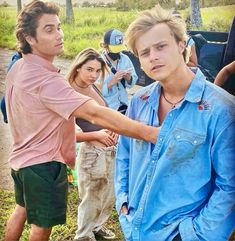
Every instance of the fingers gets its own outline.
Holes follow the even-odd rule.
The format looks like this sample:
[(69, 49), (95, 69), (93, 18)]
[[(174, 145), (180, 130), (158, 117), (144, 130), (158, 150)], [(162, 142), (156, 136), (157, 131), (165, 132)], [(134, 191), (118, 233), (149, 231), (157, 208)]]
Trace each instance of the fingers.
[(122, 214), (127, 215), (128, 213), (128, 207), (126, 203), (124, 204), (123, 205), (120, 211)]

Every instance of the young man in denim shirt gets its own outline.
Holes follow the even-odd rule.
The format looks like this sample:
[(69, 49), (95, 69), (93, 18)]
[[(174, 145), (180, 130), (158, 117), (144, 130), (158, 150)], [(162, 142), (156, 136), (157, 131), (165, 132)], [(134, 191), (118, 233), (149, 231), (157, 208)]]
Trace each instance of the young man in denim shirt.
[(130, 103), (126, 114), (131, 118), (153, 126), (161, 126), (156, 145), (143, 141), (122, 136), (119, 141), (116, 160), (115, 181), (116, 207), (119, 214), (119, 218), (126, 240), (131, 241), (170, 241), (174, 240), (191, 241), (224, 241), (228, 239), (235, 227), (235, 165), (234, 161), (235, 147), (235, 101), (234, 97), (215, 85), (207, 81), (199, 69), (190, 69), (186, 64), (186, 29), (183, 21), (158, 6), (151, 10), (145, 11), (129, 26), (126, 35), (128, 47), (139, 57), (142, 68), (156, 82), (142, 89), (135, 94)]

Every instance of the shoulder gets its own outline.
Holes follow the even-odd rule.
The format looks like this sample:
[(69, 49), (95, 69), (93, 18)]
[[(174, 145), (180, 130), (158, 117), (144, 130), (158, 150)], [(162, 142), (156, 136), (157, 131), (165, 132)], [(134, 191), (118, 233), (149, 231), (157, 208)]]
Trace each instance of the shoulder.
[(235, 119), (235, 96), (232, 95), (220, 87), (212, 83), (207, 81), (205, 87), (204, 95), (203, 99), (209, 103), (209, 105), (213, 112), (214, 116), (218, 116), (219, 118), (226, 119), (229, 121), (234, 121)]
[(131, 61), (129, 57), (124, 53), (120, 52), (120, 59), (122, 60)]
[(155, 82), (147, 86), (143, 87), (136, 91), (137, 92), (133, 95), (132, 100), (135, 101), (145, 101), (149, 99), (149, 98), (154, 92), (159, 84), (159, 82)]
[(195, 44), (195, 42), (191, 36), (190, 35), (187, 41), (187, 46), (191, 46), (190, 47)]

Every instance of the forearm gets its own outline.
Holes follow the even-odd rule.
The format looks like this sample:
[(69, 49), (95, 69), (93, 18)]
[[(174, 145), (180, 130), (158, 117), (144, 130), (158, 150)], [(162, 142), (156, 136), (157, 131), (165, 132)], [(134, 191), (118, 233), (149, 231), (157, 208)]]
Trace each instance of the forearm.
[[(199, 214), (194, 220), (194, 224), (197, 231), (201, 236), (206, 235), (208, 231), (212, 231), (216, 229), (220, 229), (222, 234), (223, 230), (223, 224), (228, 226), (228, 221), (227, 217), (234, 211), (235, 199), (235, 169), (234, 164), (235, 142), (234, 136), (235, 130), (235, 124), (233, 122), (229, 124), (224, 126), (222, 131), (217, 133), (213, 146), (211, 149), (211, 156), (214, 173), (215, 180), (210, 180), (213, 181), (212, 186), (214, 190), (211, 194), (206, 205), (202, 209)], [(234, 224), (235, 226), (235, 219)]]
[(157, 128), (145, 125), (136, 121), (132, 120), (116, 111), (113, 110), (106, 107), (99, 106), (95, 101), (90, 100), (78, 108), (74, 111), (73, 115), (87, 120), (95, 124), (97, 124), (118, 134), (129, 136), (137, 139), (141, 139), (155, 143), (159, 132), (160, 128)]
[(209, 234), (209, 233), (213, 233), (213, 230), (218, 230), (218, 234), (222, 235), (224, 233), (229, 232), (229, 233), (233, 230), (229, 231), (225, 231), (228, 229), (225, 227), (229, 226), (230, 221), (228, 217), (231, 216), (232, 212), (234, 213), (234, 194), (231, 193), (229, 194), (221, 190), (220, 190), (216, 193), (214, 193), (210, 199), (208, 204), (200, 211), (199, 215), (194, 218), (193, 223), (196, 232), (199, 237), (203, 237), (203, 240), (209, 240), (207, 238)]
[(231, 74), (235, 73), (235, 61), (231, 62), (228, 66), (227, 64), (218, 74), (215, 79), (214, 83), (219, 86), (223, 85)]
[(113, 87), (112, 86), (117, 84), (117, 82), (115, 78), (113, 78), (107, 85), (108, 90), (109, 90)]
[(228, 78), (230, 74), (227, 68), (225, 68), (219, 72), (215, 79), (214, 84), (219, 85), (217, 86), (222, 86), (226, 81)]
[(92, 141), (97, 140), (97, 132), (95, 131), (91, 132), (77, 132), (76, 135), (76, 141), (79, 142), (88, 141)]

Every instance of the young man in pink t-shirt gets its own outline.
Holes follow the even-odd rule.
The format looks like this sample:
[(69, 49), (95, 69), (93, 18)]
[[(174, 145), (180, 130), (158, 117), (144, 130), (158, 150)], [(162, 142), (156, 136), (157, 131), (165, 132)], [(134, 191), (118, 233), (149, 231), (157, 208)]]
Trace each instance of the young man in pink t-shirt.
[(119, 113), (108, 108), (100, 106), (93, 100), (74, 91), (60, 74), (58, 69), (52, 65), (54, 57), (62, 53), (64, 48), (63, 43), (63, 33), (60, 27), (59, 8), (53, 3), (47, 3), (40, 1), (35, 1), (25, 6), (19, 15), (16, 30), (16, 34), (20, 50), (23, 54), (23, 58), (14, 65), (7, 75), (6, 88), (6, 100), (9, 123), (13, 139), (13, 148), (10, 158), (10, 163), (15, 184), (15, 191), (16, 207), (8, 222), (4, 241), (20, 240), (26, 218), (31, 227), (29, 241), (48, 241), (53, 226), (64, 223), (66, 218), (67, 183), (66, 164), (72, 167), (75, 160), (75, 142), (74, 117), (82, 118), (118, 133), (149, 141), (155, 144), (159, 128), (151, 127), (131, 120)]

